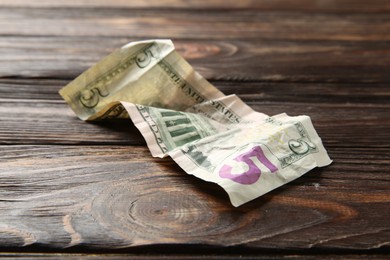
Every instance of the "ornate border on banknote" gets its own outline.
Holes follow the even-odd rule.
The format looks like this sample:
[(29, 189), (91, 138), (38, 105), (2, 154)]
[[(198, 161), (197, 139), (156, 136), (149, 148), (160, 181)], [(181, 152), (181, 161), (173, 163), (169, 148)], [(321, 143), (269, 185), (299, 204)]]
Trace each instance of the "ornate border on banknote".
[(123, 62), (112, 68), (95, 79), (86, 85), (82, 90), (79, 95), (78, 99), (82, 106), (88, 109), (93, 108), (98, 105), (100, 98), (106, 97), (111, 94), (106, 87), (106, 84), (119, 74), (126, 71), (127, 68), (134, 64), (135, 64), (140, 68), (144, 68), (150, 64), (152, 58), (158, 58), (159, 54), (159, 50), (158, 46), (156, 42), (152, 42), (134, 53), (130, 55)]

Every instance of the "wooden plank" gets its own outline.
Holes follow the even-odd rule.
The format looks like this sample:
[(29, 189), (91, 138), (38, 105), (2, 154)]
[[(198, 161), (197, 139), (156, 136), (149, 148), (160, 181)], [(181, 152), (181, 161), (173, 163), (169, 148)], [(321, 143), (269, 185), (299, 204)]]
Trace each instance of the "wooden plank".
[[(302, 82), (369, 82), (390, 83), (390, 75), (388, 71), (390, 64), (390, 42), (384, 38), (378, 41), (370, 42), (349, 41), (345, 42), (340, 41), (254, 40), (247, 41), (239, 40), (175, 40), (174, 43), (179, 53), (193, 65), (197, 71), (210, 80), (239, 81), (256, 81), (279, 82), (289, 81)], [(19, 37), (0, 37), (0, 77), (37, 77), (63, 79), (72, 79), (94, 64), (109, 53), (130, 41), (139, 40), (135, 38), (121, 37), (117, 38), (81, 37)]]
[(66, 104), (62, 101), (55, 101), (35, 100), (26, 103), (22, 100), (6, 101), (0, 100), (0, 144), (27, 144), (31, 143), (38, 144), (58, 144), (62, 143), (77, 144), (103, 144), (107, 145), (112, 144), (122, 144), (143, 145), (145, 143), (138, 131), (132, 123), (128, 121), (111, 121), (100, 123), (87, 123), (78, 119)]
[[(264, 104), (266, 102), (311, 103), (343, 104), (348, 103), (386, 105), (390, 97), (390, 90), (387, 83), (378, 84), (364, 83), (330, 83), (280, 82), (246, 82), (224, 81), (210, 81), (214, 86), (227, 95), (236, 94), (247, 102), (258, 103)], [(0, 95), (3, 100), (8, 99), (14, 102), (19, 99), (23, 102), (30, 100), (36, 100), (57, 101), (62, 99), (58, 92), (63, 87), (69, 83), (72, 79), (51, 79), (29, 78), (0, 78)]]
[[(248, 94), (241, 94), (242, 99), (254, 109), (269, 115), (273, 115), (286, 112), (291, 116), (305, 114), (311, 117), (318, 132), (327, 146), (342, 147), (390, 147), (390, 119), (389, 114), (390, 106), (387, 101), (386, 97), (378, 97), (376, 103), (369, 103), (369, 100), (376, 100), (375, 95), (365, 97), (366, 102), (356, 103), (359, 98), (359, 89), (349, 97), (347, 93), (353, 93), (353, 88), (343, 93), (341, 84), (339, 95), (329, 93), (329, 98), (344, 96), (339, 103), (331, 103), (321, 102), (315, 98), (311, 99), (310, 89), (315, 96), (315, 86), (308, 88), (308, 96), (304, 96), (305, 88), (296, 84), (295, 89), (301, 88), (295, 96), (288, 97), (289, 94), (294, 96), (294, 91), (281, 96), (281, 101), (277, 100), (277, 90), (252, 95)], [(122, 144), (141, 145), (145, 144), (138, 131), (129, 120), (105, 121), (93, 124), (84, 122), (78, 119), (64, 101), (39, 99), (0, 99), (0, 144)], [(290, 86), (284, 85), (285, 90)], [(376, 92), (380, 95), (380, 88)], [(374, 88), (371, 93), (376, 93)]]
[(249, 249), (273, 249), (277, 248), (304, 249), (310, 248), (339, 250), (356, 249), (388, 249), (390, 240), (388, 216), (389, 212), (390, 193), (388, 186), (390, 175), (383, 171), (390, 162), (390, 150), (363, 148), (357, 149), (341, 148), (333, 150), (334, 165), (312, 171), (303, 177), (237, 209), (231, 206), (225, 193), (217, 186), (187, 175), (170, 159), (157, 159), (150, 156), (146, 147), (112, 146), (2, 146), (0, 153), (1, 162), (0, 205), (0, 243), (3, 247), (38, 246), (57, 248), (80, 246), (87, 248), (123, 248), (144, 245), (185, 243), (218, 246), (244, 246)]
[(23, 7), (43, 7), (47, 8), (54, 7), (74, 7), (83, 8), (87, 7), (132, 8), (147, 8), (151, 9), (156, 8), (163, 9), (161, 8), (200, 9), (247, 9), (289, 11), (320, 12), (344, 12), (348, 13), (361, 12), (372, 12), (377, 13), (390, 11), (390, 3), (386, 0), (372, 0), (369, 2), (362, 0), (338, 0), (337, 2), (331, 1), (296, 0), (297, 1), (283, 0), (275, 0), (271, 1), (267, 0), (244, 1), (226, 0), (215, 0), (211, 1), (205, 0), (190, 1), (182, 0), (151, 0), (147, 1), (141, 0), (132, 1), (120, 0), (112, 0), (109, 2), (102, 0), (75, 0), (61, 1), (39, 0), (30, 1), (28, 0), (0, 0), (0, 5), (6, 6)]
[(209, 260), (230, 259), (234, 260), (238, 259), (243, 260), (248, 260), (265, 259), (274, 260), (290, 258), (295, 259), (329, 259), (340, 260), (349, 259), (361, 259), (365, 260), (370, 259), (380, 259), (387, 260), (387, 255), (383, 253), (353, 254), (354, 253), (342, 254), (321, 254), (283, 253), (246, 253), (245, 250), (241, 250), (242, 253), (232, 253), (232, 250), (224, 248), (222, 253), (214, 253), (217, 252), (221, 252), (223, 249), (213, 250), (207, 249), (194, 245), (191, 250), (197, 250), (181, 254), (175, 253), (166, 253), (167, 249), (167, 246), (162, 246), (158, 247), (158, 251), (165, 252), (159, 255), (149, 251), (151, 247), (147, 247), (149, 250), (141, 254), (137, 253), (128, 253), (129, 249), (126, 249), (126, 253), (93, 253), (89, 254), (85, 253), (52, 253), (54, 252), (40, 253), (15, 253), (11, 252), (5, 253), (0, 253), (0, 257), (9, 258), (38, 259), (61, 259), (65, 258), (100, 259), (108, 260), (121, 259), (148, 260)]
[(363, 14), (365, 13), (350, 14), (283, 12), (261, 12), (254, 10), (232, 10), (228, 11), (202, 10), (186, 11), (165, 9), (161, 10), (139, 9), (135, 10), (124, 8), (116, 9), (106, 8), (102, 9), (96, 8), (19, 8), (5, 7), (0, 9), (0, 35), (37, 36), (81, 36), (124, 37), (189, 39), (249, 39), (290, 40), (349, 41), (353, 40), (360, 41), (385, 41), (390, 39), (390, 17), (387, 13)]

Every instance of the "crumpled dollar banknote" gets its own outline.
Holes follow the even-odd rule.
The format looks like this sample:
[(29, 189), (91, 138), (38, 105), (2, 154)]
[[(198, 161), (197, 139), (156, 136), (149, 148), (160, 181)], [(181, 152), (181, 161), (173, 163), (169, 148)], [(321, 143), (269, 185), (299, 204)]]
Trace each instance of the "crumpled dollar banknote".
[(308, 116), (291, 117), (285, 114), (270, 116), (254, 111), (235, 95), (226, 96), (199, 74), (175, 50), (173, 43), (169, 40), (151, 40), (130, 43), (115, 51), (103, 59), (60, 90), (62, 96), (80, 119), (90, 121), (111, 118), (130, 118), (144, 137), (153, 156), (158, 157), (170, 156), (178, 165), (188, 173), (207, 181), (216, 183), (226, 190), (233, 205), (239, 206), (299, 177), (313, 168), (325, 166), (332, 163)]

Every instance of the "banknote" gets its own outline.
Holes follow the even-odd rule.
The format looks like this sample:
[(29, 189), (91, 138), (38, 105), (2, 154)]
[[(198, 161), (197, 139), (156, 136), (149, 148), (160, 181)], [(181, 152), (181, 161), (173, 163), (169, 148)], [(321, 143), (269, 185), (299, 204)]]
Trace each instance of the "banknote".
[(115, 51), (82, 74), (62, 89), (60, 93), (81, 120), (100, 120), (108, 118), (129, 117), (144, 137), (152, 155), (156, 157), (164, 157), (169, 156), (186, 172), (204, 180), (215, 183), (224, 188), (234, 206), (239, 206), (301, 176), (313, 168), (325, 166), (332, 163), (308, 116), (299, 116), (291, 117), (285, 114), (271, 116), (255, 111), (247, 105), (236, 95), (226, 96), (199, 74), (175, 50), (173, 43), (169, 40), (151, 40), (130, 43)]
[[(130, 43), (115, 51), (82, 74), (59, 92), (79, 117), (84, 120), (92, 120), (101, 119), (107, 116), (118, 117), (126, 115), (120, 114), (115, 115), (114, 112), (120, 113), (120, 109), (113, 110), (111, 102), (123, 101), (157, 107), (168, 107), (180, 111), (197, 104), (224, 96), (224, 94), (214, 87), (193, 69), (175, 50), (171, 40), (160, 40), (156, 41), (147, 41)], [(224, 118), (230, 121), (238, 120), (232, 110), (229, 115)], [(224, 110), (223, 104), (214, 103), (214, 110)]]

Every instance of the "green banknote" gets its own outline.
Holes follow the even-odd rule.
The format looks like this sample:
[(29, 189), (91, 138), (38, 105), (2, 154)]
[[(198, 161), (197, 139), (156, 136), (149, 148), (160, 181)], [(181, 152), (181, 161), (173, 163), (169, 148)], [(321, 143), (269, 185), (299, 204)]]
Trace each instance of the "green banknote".
[(145, 139), (153, 156), (160, 157), (170, 156), (182, 168), (189, 174), (194, 175), (204, 180), (216, 183), (225, 189), (233, 205), (237, 206), (254, 199), (286, 183), (295, 179), (314, 168), (329, 165), (331, 161), (309, 118), (305, 116), (290, 117), (285, 114), (270, 116), (254, 111), (235, 95), (226, 96), (195, 71), (176, 51), (171, 40), (153, 40), (130, 43), (115, 51), (59, 91), (81, 120), (99, 120), (107, 118), (130, 117)]

